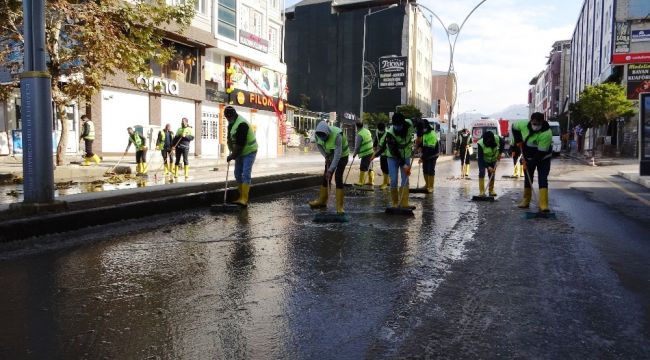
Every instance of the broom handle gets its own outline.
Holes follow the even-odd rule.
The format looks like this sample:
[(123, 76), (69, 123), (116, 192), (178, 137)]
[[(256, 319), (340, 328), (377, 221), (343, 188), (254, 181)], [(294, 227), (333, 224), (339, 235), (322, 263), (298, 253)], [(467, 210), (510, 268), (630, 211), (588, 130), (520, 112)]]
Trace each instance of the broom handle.
[(105, 173), (109, 173), (114, 171), (114, 170), (120, 163), (124, 158), (126, 156), (126, 152), (125, 152), (115, 165), (109, 170)]
[(228, 182), (229, 168), (230, 162), (227, 162), (227, 167), (225, 184), (224, 193), (224, 198), (223, 203), (226, 204), (228, 187)]

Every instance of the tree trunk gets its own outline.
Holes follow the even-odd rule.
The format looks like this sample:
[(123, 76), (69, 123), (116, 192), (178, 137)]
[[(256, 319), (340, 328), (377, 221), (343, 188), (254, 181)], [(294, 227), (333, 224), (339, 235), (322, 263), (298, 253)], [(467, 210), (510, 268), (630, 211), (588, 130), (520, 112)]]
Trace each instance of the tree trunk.
[(63, 165), (65, 161), (65, 154), (67, 146), (68, 128), (68, 123), (66, 113), (65, 104), (56, 104), (56, 108), (57, 116), (61, 124), (61, 133), (56, 153), (56, 165)]

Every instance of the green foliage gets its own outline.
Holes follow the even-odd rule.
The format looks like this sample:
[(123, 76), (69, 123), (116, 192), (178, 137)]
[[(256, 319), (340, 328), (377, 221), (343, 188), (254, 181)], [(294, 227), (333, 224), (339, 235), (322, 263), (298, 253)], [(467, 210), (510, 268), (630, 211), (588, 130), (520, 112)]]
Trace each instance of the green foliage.
[[(79, 98), (87, 99), (100, 90), (103, 80), (120, 72), (126, 74), (133, 83), (139, 75), (151, 76), (150, 61), (163, 63), (172, 58), (173, 50), (163, 45), (164, 27), (175, 32), (182, 32), (189, 24), (195, 13), (193, 0), (177, 6), (168, 6), (164, 0), (137, 0), (129, 2), (121, 0), (103, 0), (99, 2), (81, 2), (73, 0), (47, 0), (45, 12), (46, 47), (49, 55), (47, 66), (52, 78), (52, 95), (60, 119), (67, 103)], [(0, 51), (0, 63), (5, 64), (8, 56), (18, 53), (24, 54), (22, 2), (15, 0), (6, 0), (0, 2)], [(67, 121), (62, 124), (62, 133), (57, 152), (57, 164), (62, 164), (66, 145)], [(19, 84), (15, 83), (0, 87), (0, 98), (6, 97)]]
[(596, 127), (607, 124), (611, 121), (619, 117), (627, 117), (635, 115), (634, 103), (626, 98), (625, 90), (621, 85), (614, 83), (604, 83), (594, 86), (587, 86), (580, 96), (578, 102), (570, 105), (570, 109), (572, 122), (577, 124), (584, 128)]
[(421, 118), (422, 116), (422, 112), (418, 108), (413, 105), (409, 104), (405, 105), (401, 105), (397, 107), (397, 111), (401, 113), (408, 119)]
[(383, 123), (387, 124), (391, 121), (390, 120), (387, 114), (383, 113), (370, 113), (364, 112), (363, 115), (363, 123), (366, 124), (369, 129), (376, 129), (378, 123)]

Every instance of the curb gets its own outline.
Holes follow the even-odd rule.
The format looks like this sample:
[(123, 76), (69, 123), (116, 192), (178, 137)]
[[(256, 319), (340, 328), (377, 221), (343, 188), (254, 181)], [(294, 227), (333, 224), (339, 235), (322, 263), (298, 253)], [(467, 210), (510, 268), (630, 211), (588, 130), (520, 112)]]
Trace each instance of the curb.
[[(82, 201), (77, 204), (67, 203), (57, 207), (64, 210), (57, 213), (35, 214), (19, 219), (11, 219), (0, 222), (0, 243), (6, 243), (31, 237), (53, 233), (70, 231), (92, 226), (102, 225), (125, 220), (207, 206), (212, 204), (223, 198), (224, 189), (215, 189), (218, 183), (208, 183), (182, 189), (182, 194), (175, 194), (176, 191), (155, 191), (142, 194), (134, 201), (114, 204), (114, 202), (133, 200), (134, 194), (125, 195), (111, 198), (112, 204), (90, 208), (83, 208), (86, 202), (92, 203), (97, 201), (90, 200)], [(251, 185), (251, 190), (256, 198), (318, 185), (322, 179), (322, 175), (301, 175), (297, 178), (265, 182)], [(234, 200), (235, 192), (231, 190), (227, 200)]]
[(628, 180), (638, 184), (647, 188), (650, 188), (650, 177), (646, 176), (641, 176), (637, 173), (618, 171), (618, 175)]

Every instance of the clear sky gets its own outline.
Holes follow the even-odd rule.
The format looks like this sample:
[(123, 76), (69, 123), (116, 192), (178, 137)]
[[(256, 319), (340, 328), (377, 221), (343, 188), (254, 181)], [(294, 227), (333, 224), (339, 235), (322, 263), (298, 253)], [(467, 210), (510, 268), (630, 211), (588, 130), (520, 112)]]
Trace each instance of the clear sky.
[[(526, 104), (530, 80), (545, 68), (547, 57), (554, 42), (560, 40), (570, 40), (584, 0), (487, 0), (471, 15), (460, 32), (456, 43), (454, 55), (454, 67), (458, 77), (458, 88), (459, 96), (457, 108), (461, 113), (473, 110), (485, 114), (497, 112), (513, 104)], [(452, 23), (460, 24), (480, 0), (419, 0), (418, 2), (435, 12), (447, 26)], [(433, 22), (434, 41), (433, 70), (447, 71), (449, 64), (449, 47), (445, 32), (439, 22), (434, 17)], [(287, 0), (287, 7), (297, 3), (297, 0)]]

